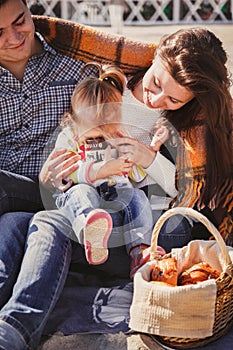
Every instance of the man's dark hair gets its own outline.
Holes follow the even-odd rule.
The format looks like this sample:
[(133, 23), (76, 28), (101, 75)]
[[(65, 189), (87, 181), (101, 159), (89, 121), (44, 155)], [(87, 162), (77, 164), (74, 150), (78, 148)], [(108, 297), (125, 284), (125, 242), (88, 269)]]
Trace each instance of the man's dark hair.
[[(9, 1), (10, 0), (0, 0), (0, 7)], [(26, 6), (27, 4), (26, 0), (21, 0)]]

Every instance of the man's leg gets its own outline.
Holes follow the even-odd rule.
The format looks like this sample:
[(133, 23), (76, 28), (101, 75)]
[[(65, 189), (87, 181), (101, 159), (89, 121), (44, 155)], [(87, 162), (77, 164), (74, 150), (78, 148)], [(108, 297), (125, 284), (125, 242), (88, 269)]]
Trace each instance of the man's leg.
[(0, 215), (7, 212), (25, 211), (26, 212), (35, 212), (43, 209), (43, 204), (41, 198), (40, 190), (38, 181), (36, 177), (34, 179), (24, 176), (1, 170), (0, 173)]
[(15, 283), (12, 295), (7, 302), (2, 308), (0, 314), (0, 348), (7, 350), (20, 350), (26, 349), (28, 345), (34, 348), (38, 343), (46, 321), (50, 313), (58, 299), (63, 288), (69, 268), (71, 257), (71, 242), (69, 238), (70, 230), (70, 225), (57, 209), (53, 211), (47, 211), (36, 213), (30, 225), (26, 242), (24, 255), (16, 283)]
[(21, 263), (23, 258), (26, 239), (30, 218), (34, 215), (31, 213), (18, 212), (16, 213), (7, 213), (0, 216), (0, 239), (1, 243), (0, 246), (0, 309), (5, 305), (9, 298), (12, 293), (12, 290), (17, 278), (20, 268)]

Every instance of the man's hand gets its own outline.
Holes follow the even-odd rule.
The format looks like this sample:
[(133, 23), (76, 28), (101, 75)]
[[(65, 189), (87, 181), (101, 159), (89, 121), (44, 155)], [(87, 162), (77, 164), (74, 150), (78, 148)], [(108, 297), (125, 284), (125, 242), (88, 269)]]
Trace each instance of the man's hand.
[(40, 183), (45, 187), (49, 189), (54, 188), (60, 189), (61, 191), (65, 191), (73, 184), (73, 180), (67, 180), (72, 173), (77, 170), (79, 166), (77, 161), (80, 160), (80, 156), (74, 152), (68, 151), (65, 149), (54, 149), (51, 153), (46, 161), (43, 166), (39, 176)]

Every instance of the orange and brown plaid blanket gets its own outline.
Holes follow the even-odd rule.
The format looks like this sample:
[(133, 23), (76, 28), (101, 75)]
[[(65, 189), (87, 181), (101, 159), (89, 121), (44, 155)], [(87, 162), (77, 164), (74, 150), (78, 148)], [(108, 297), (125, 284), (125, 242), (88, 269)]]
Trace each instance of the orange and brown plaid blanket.
[(125, 73), (133, 73), (142, 69), (149, 67), (153, 59), (156, 47), (156, 44), (148, 43), (127, 39), (123, 36), (108, 34), (94, 28), (74, 22), (61, 19), (44, 16), (33, 16), (34, 24), (35, 22), (36, 31), (40, 32), (49, 44), (60, 53), (65, 54), (77, 59), (83, 60), (84, 62), (95, 61), (102, 63), (111, 62), (122, 68)]

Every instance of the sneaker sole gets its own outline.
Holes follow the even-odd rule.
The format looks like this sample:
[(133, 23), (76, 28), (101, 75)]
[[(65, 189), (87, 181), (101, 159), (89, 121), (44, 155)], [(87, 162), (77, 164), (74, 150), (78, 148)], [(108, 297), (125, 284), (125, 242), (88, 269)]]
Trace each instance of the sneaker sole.
[(104, 263), (108, 257), (108, 250), (107, 246), (108, 240), (112, 230), (112, 220), (110, 215), (105, 211), (100, 209), (96, 209), (89, 213), (86, 220), (86, 224), (84, 230), (84, 241), (86, 258), (89, 264), (96, 265)]

